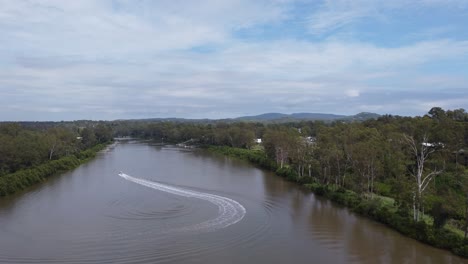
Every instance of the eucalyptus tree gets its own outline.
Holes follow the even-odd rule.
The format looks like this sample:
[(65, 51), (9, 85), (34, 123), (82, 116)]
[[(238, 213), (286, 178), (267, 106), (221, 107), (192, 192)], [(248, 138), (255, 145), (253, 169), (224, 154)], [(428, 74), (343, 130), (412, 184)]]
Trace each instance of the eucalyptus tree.
[(312, 166), (315, 166), (316, 143), (309, 138), (300, 136), (302, 137), (297, 137), (297, 139), (294, 143), (295, 147), (293, 147), (290, 157), (293, 164), (296, 168), (297, 175), (301, 177), (306, 176), (305, 172), (307, 168), (307, 174), (310, 178), (312, 175)]
[(413, 218), (415, 221), (419, 221), (421, 212), (424, 212), (423, 201), (423, 193), (428, 187), (430, 183), (435, 177), (443, 172), (443, 167), (437, 166), (439, 164), (435, 163), (430, 169), (426, 166), (432, 154), (436, 152), (441, 146), (437, 143), (431, 143), (427, 134), (423, 134), (419, 140), (413, 136), (403, 134), (402, 138), (408, 149), (412, 159), (415, 163), (410, 172), (415, 182), (415, 189), (413, 193)]
[(78, 148), (78, 141), (76, 136), (73, 132), (68, 129), (61, 127), (52, 127), (45, 132), (43, 136), (42, 140), (47, 147), (48, 151), (48, 159), (51, 160), (55, 157), (59, 157), (68, 155), (74, 153)]
[(270, 128), (265, 131), (263, 143), (264, 141), (265, 150), (268, 156), (275, 159), (280, 168), (283, 168), (285, 164), (289, 161), (289, 159), (293, 153), (300, 145), (300, 137), (298, 131), (295, 129), (287, 127), (280, 127), (282, 128), (274, 129)]
[(349, 165), (346, 145), (347, 139), (347, 130), (349, 129), (348, 125), (338, 125), (329, 127), (323, 126), (318, 129), (317, 136), (317, 158), (320, 164), (323, 181), (327, 184), (333, 180), (335, 185), (340, 186), (344, 186), (345, 184), (346, 172)]

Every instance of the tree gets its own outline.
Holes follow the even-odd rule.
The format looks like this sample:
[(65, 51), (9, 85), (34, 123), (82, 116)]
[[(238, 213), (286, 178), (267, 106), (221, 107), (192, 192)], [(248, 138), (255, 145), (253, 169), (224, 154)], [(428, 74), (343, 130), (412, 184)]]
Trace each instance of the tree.
[(47, 130), (42, 140), (47, 146), (48, 150), (48, 159), (50, 160), (54, 158), (54, 156), (65, 156), (75, 151), (76, 141), (76, 136), (72, 132), (67, 129), (60, 127), (54, 127)]
[(344, 128), (339, 126), (331, 127), (322, 126), (318, 131), (317, 136), (317, 158), (320, 162), (322, 181), (326, 184), (330, 184), (332, 175), (334, 176), (335, 184), (344, 187), (345, 181), (346, 170), (348, 166), (347, 157), (345, 150), (345, 135)]
[(431, 118), (435, 120), (439, 121), (447, 117), (446, 112), (440, 107), (432, 107), (428, 113)]
[(97, 141), (94, 131), (90, 128), (84, 128), (81, 132), (82, 142), (85, 147), (86, 148), (94, 145)]
[(312, 166), (315, 165), (314, 153), (316, 148), (314, 142), (309, 142), (307, 138), (303, 137), (297, 138), (296, 146), (292, 150), (290, 157), (293, 164), (296, 168), (297, 174), (298, 176), (303, 177), (305, 173), (307, 167), (309, 178), (312, 174)]
[(459, 122), (468, 121), (468, 113), (465, 112), (465, 109), (461, 108), (460, 109), (456, 109), (452, 111), (453, 110), (447, 110), (446, 114), (448, 115), (446, 116), (456, 121), (461, 121)]
[(95, 127), (94, 132), (96, 140), (100, 143), (103, 143), (111, 141), (113, 137), (112, 136), (112, 131), (110, 127), (106, 125), (102, 124), (99, 124)]
[(250, 148), (254, 143), (255, 135), (254, 131), (245, 127), (242, 128), (238, 126), (233, 126), (228, 129), (228, 136), (230, 144), (232, 147), (245, 148)]
[(416, 184), (416, 188), (413, 194), (413, 218), (416, 222), (420, 220), (420, 212), (424, 213), (423, 202), (423, 194), (426, 189), (433, 178), (442, 173), (444, 170), (436, 167), (430, 170), (425, 167), (430, 155), (436, 151), (437, 147), (430, 143), (427, 134), (422, 135), (422, 141), (418, 141), (412, 136), (406, 135), (408, 134), (403, 134), (403, 140), (406, 144), (412, 156), (415, 161), (415, 166), (410, 172), (414, 178)]
[(264, 138), (264, 144), (265, 150), (268, 156), (275, 159), (278, 165), (282, 168), (288, 160), (291, 154), (299, 145), (300, 138), (297, 130), (285, 127), (287, 128), (274, 129), (270, 129), (265, 133)]
[[(361, 182), (361, 188), (367, 192), (373, 194), (374, 192), (375, 181), (382, 168), (383, 164), (382, 160), (383, 154), (383, 140), (379, 131), (373, 128), (356, 128), (350, 136), (356, 138), (352, 139), (354, 143), (349, 145), (348, 149), (353, 170), (358, 174)], [(367, 186), (364, 189), (363, 186)]]

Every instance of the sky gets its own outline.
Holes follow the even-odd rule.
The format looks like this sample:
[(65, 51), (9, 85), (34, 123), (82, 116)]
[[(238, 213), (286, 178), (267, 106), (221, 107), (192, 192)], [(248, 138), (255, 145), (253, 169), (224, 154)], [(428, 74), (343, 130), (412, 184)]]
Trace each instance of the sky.
[(351, 115), (361, 112), (402, 115), (423, 115), (435, 106), (447, 109), (468, 108), (468, 0), (332, 0), (328, 1), (300, 0), (87, 0), (74, 1), (54, 0), (0, 0), (0, 121), (19, 121), (72, 120), (83, 119), (106, 120), (162, 117), (203, 118), (226, 118), (272, 112), (290, 113), (313, 112)]

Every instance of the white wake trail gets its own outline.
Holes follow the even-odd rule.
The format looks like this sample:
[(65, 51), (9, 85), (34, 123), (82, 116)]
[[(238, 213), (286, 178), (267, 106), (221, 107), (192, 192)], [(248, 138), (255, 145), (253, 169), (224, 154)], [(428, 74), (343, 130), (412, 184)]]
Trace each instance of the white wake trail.
[(211, 194), (199, 192), (191, 190), (155, 182), (133, 177), (121, 172), (119, 176), (127, 180), (150, 188), (185, 197), (201, 199), (212, 203), (218, 206), (218, 215), (216, 218), (193, 225), (177, 229), (177, 231), (197, 231), (201, 230), (212, 231), (230, 226), (242, 220), (246, 213), (246, 209), (238, 202), (229, 198)]

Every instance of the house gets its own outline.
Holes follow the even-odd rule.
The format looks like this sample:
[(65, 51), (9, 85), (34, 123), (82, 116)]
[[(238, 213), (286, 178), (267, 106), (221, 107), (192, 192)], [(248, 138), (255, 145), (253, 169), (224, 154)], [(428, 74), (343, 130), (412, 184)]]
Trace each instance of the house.
[(422, 144), (423, 146), (433, 148), (440, 147), (444, 148), (445, 146), (445, 144), (440, 142), (436, 142), (432, 143), (428, 142), (423, 142)]

